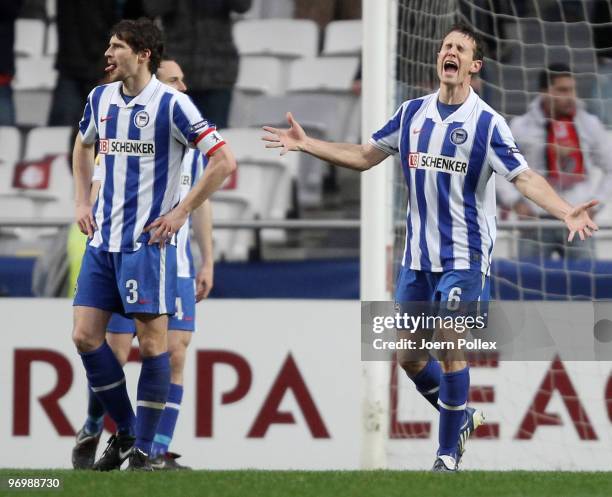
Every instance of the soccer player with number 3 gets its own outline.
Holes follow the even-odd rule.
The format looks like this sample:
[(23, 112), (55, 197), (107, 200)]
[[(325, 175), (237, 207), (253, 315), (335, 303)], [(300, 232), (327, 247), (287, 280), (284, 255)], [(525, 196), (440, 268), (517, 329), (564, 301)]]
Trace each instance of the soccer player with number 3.
[[(164, 52), (161, 31), (151, 20), (140, 19), (136, 21), (121, 21), (114, 27), (105, 56), (108, 62), (107, 71), (115, 82), (94, 88), (88, 98), (75, 142), (73, 160), (76, 195), (76, 218), (80, 228), (91, 239), (88, 243), (75, 291), (73, 340), (82, 359), (90, 386), (117, 426), (118, 432), (112, 437), (102, 458), (93, 467), (99, 470), (118, 469), (128, 457), (130, 470), (151, 470), (149, 456), (160, 418), (168, 397), (170, 381), (170, 367), (167, 349), (168, 316), (175, 313), (177, 271), (175, 236), (192, 211), (204, 202), (236, 167), (232, 153), (215, 128), (206, 121), (186, 95), (158, 81), (154, 75)], [(106, 328), (113, 311), (133, 317), (138, 337), (142, 366), (138, 384), (136, 417), (128, 397), (122, 368), (105, 340)], [(187, 147), (196, 148), (209, 160), (201, 179), (178, 205), (181, 163)], [(92, 206), (89, 200), (95, 142), (98, 142), (104, 177), (96, 203)]]
[[(597, 227), (587, 213), (598, 202), (592, 201), (573, 207), (561, 198), (544, 178), (530, 169), (518, 149), (505, 120), (481, 99), (470, 87), (471, 76), (480, 71), (483, 62), (481, 38), (468, 25), (456, 25), (449, 30), (443, 39), (437, 57), (438, 92), (404, 102), (384, 127), (372, 135), (368, 143), (361, 145), (326, 142), (309, 137), (289, 112), (287, 116), (290, 128), (280, 129), (265, 126), (267, 148), (281, 148), (281, 154), (291, 151), (302, 151), (329, 163), (358, 171), (366, 171), (391, 155), (399, 154), (408, 192), (406, 246), (397, 282), (395, 299), (398, 304), (433, 300), (452, 310), (458, 302), (472, 303), (489, 299), (489, 274), (495, 235), (495, 197), (494, 172), (513, 183), (520, 193), (566, 224), (570, 242), (577, 233), (580, 238), (590, 237)], [(469, 371), (466, 360), (450, 356), (439, 361), (422, 352), (420, 356), (400, 354), (397, 359), (418, 390), (439, 412), (439, 444), (433, 468), (437, 472), (457, 471), (468, 438), (484, 420), (482, 412), (468, 407)]]
[[(154, 438), (150, 459), (153, 469), (175, 470), (189, 469), (176, 461), (181, 456), (168, 450), (173, 437), (183, 397), (183, 374), (187, 351), (195, 328), (196, 303), (207, 297), (213, 286), (212, 215), (209, 199), (199, 206), (177, 233), (177, 286), (176, 313), (169, 317), (168, 350), (170, 357), (171, 379), (168, 397)], [(72, 451), (72, 461), (74, 469), (90, 469), (94, 466), (96, 452), (103, 428), (104, 408), (96, 394), (89, 390), (86, 422), (77, 434), (76, 443)], [(108, 326), (106, 339), (122, 367), (127, 362), (136, 330), (133, 319), (127, 318), (118, 313), (113, 313)], [(208, 160), (196, 149), (189, 149), (183, 156), (179, 200), (185, 198), (193, 186), (202, 175)], [(187, 91), (182, 70), (176, 61), (164, 57), (156, 74), (159, 81), (182, 92)], [(196, 273), (192, 254), (190, 240), (191, 226), (201, 255), (202, 265)], [(97, 165), (92, 180), (92, 198), (96, 199), (104, 174), (102, 165)]]

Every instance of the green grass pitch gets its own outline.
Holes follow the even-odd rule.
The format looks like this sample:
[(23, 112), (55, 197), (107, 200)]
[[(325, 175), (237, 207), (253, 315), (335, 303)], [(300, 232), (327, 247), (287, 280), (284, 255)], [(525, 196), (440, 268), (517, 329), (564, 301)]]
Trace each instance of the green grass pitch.
[[(428, 472), (392, 471), (222, 471), (160, 472), (146, 474), (124, 472), (98, 473), (87, 471), (49, 470), (17, 470), (1, 469), (0, 474), (0, 495), (20, 497), (30, 496), (81, 497), (201, 497), (340, 497), (344, 496), (383, 497), (602, 497), (612, 496), (612, 474), (604, 472), (529, 472), (521, 471), (499, 472), (466, 471), (458, 474), (432, 474)], [(63, 479), (63, 490), (7, 490), (6, 483), (8, 477), (55, 477)]]

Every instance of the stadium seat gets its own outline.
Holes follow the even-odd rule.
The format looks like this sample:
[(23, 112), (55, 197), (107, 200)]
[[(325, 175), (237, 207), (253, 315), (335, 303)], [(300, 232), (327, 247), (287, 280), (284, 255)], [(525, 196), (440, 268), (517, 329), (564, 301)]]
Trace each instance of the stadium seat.
[(529, 93), (525, 91), (511, 91), (505, 91), (503, 95), (503, 101), (502, 112), (509, 116), (515, 116), (524, 114), (527, 110), (531, 97)]
[(567, 46), (566, 23), (552, 22), (544, 22), (543, 25), (544, 43), (548, 46), (554, 45), (558, 45)]
[(45, 25), (42, 20), (32, 19), (17, 19), (15, 25), (15, 40), (14, 51), (17, 56), (36, 57), (42, 55), (45, 37)]
[(296, 60), (291, 63), (287, 91), (292, 92), (350, 92), (352, 83), (357, 72), (360, 60), (356, 57), (319, 57), (317, 58), (305, 58)]
[(235, 24), (233, 29), (234, 39), (240, 55), (270, 55), (287, 58), (308, 57), (313, 57), (317, 54), (318, 34), (318, 28), (315, 22), (310, 20), (282, 19), (255, 19), (239, 21)]
[[(221, 258), (228, 260), (244, 260), (248, 259), (249, 251), (254, 245), (254, 234), (252, 230), (217, 229), (213, 229), (213, 249), (215, 261)], [(253, 214), (250, 207), (249, 199), (235, 191), (228, 191), (222, 190), (214, 193), (211, 200), (213, 223), (217, 221), (232, 220), (253, 220)]]
[(53, 55), (53, 56), (57, 54), (58, 46), (58, 38), (57, 27), (56, 23), (51, 23), (47, 28), (46, 34), (45, 49), (45, 54), (48, 55)]
[(558, 63), (562, 63), (567, 65), (571, 67), (571, 60), (570, 49), (565, 46), (554, 46), (552, 47), (547, 47), (546, 55), (545, 64)]
[(597, 63), (595, 50), (591, 48), (571, 48), (570, 53), (571, 62), (570, 66), (573, 72), (579, 75), (582, 73), (588, 73), (593, 74), (597, 72)]
[(362, 20), (341, 20), (330, 22), (325, 29), (325, 34), (324, 45), (322, 55), (327, 56), (349, 55), (354, 56), (361, 56), (361, 51), (363, 38), (362, 29)]
[[(292, 186), (297, 176), (297, 163), (299, 158), (296, 153), (280, 157), (278, 150), (265, 149), (261, 137), (264, 133), (258, 129), (249, 128), (247, 129), (228, 129), (223, 131), (224, 138), (230, 143), (238, 164), (237, 181), (235, 192), (248, 199), (251, 212), (258, 217), (265, 219), (284, 219), (291, 206), (291, 200)], [(285, 238), (277, 231), (267, 230), (262, 233), (265, 241), (281, 242)]]
[[(224, 135), (231, 144), (239, 166), (237, 178), (237, 191), (249, 199), (252, 213), (261, 218), (278, 219), (284, 219), (292, 208), (296, 207), (293, 203), (293, 188), (297, 181), (300, 156), (296, 154), (289, 154), (281, 157), (278, 151), (264, 148), (261, 138), (263, 132), (259, 129), (230, 129), (224, 131)], [(262, 234), (262, 240), (269, 243), (284, 243), (287, 235), (281, 230), (264, 230)]]
[(261, 0), (261, 13), (260, 17), (266, 19), (279, 18), (288, 19), (293, 18), (295, 9), (294, 0)]
[(4, 183), (8, 181), (9, 186), (8, 193), (27, 197), (33, 200), (38, 211), (36, 215), (41, 218), (50, 217), (71, 217), (73, 208), (73, 183), (67, 154), (49, 154), (33, 160), (25, 160), (11, 167), (7, 171), (2, 173)]
[(46, 155), (53, 154), (68, 154), (72, 147), (70, 140), (73, 130), (71, 127), (40, 127), (32, 129), (28, 134), (26, 138), (24, 157), (27, 160), (41, 158)]
[[(0, 171), (8, 167), (12, 167), (19, 158), (21, 150), (21, 137), (18, 129), (14, 127), (0, 126)], [(0, 188), (5, 186), (0, 180)]]
[(16, 69), (15, 78), (13, 81), (13, 89), (18, 90), (53, 89), (56, 81), (57, 73), (53, 66), (55, 61), (53, 56), (34, 56), (25, 58), (21, 57), (16, 59)]
[[(35, 217), (36, 210), (34, 201), (30, 197), (16, 193), (4, 193), (0, 195), (0, 211), (2, 217), (7, 217), (19, 219), (31, 219)], [(6, 234), (6, 229), (3, 229), (1, 233)]]
[(283, 64), (278, 58), (266, 56), (241, 56), (238, 77), (235, 87), (235, 89), (243, 92), (250, 93), (273, 95), (278, 95), (283, 94), (286, 86), (286, 76), (283, 71)]
[[(304, 93), (293, 93), (282, 97), (260, 97), (254, 101), (249, 126), (272, 125), (270, 126), (287, 127), (286, 112), (291, 111), (293, 115), (311, 137), (337, 141), (344, 141), (348, 127), (346, 122), (351, 105), (337, 93), (320, 93), (316, 94)], [(322, 201), (322, 179), (325, 171), (324, 166), (319, 160), (306, 154), (298, 154), (299, 165), (297, 178), (298, 194), (300, 206), (317, 206)]]
[[(358, 100), (357, 96), (352, 93), (351, 88), (360, 61), (357, 57), (324, 57), (312, 59), (300, 59), (292, 62), (289, 78), (288, 92), (295, 95), (309, 95), (319, 103), (309, 103), (320, 109), (321, 115), (319, 119), (326, 125), (328, 138), (337, 141), (347, 141), (348, 130), (353, 128), (350, 124), (351, 112)], [(324, 111), (321, 107), (325, 107)]]
[(518, 19), (519, 27), (518, 39), (524, 44), (542, 44), (544, 39), (542, 21), (534, 18), (529, 18), (527, 19)]
[(16, 124), (19, 126), (46, 126), (48, 122), (48, 118), (52, 102), (53, 91), (49, 89), (42, 89), (38, 90), (16, 90), (13, 94), (16, 116)]
[(502, 66), (502, 76), (501, 85), (504, 90), (509, 91), (513, 90), (524, 91), (526, 90), (525, 73), (524, 69), (522, 67), (510, 66)]
[(229, 119), (230, 127), (243, 127), (250, 119), (254, 99), (260, 95), (281, 95), (285, 93), (288, 78), (289, 64), (275, 57), (267, 56), (242, 56), (240, 60), (238, 79), (234, 88), (231, 105)]
[(57, 15), (57, 0), (46, 0), (46, 8), (47, 18), (54, 21)]
[(262, 96), (254, 100), (251, 113), (245, 125), (259, 127), (263, 125), (279, 126), (283, 127), (287, 126), (286, 117), (286, 112), (290, 111), (308, 133), (319, 138), (330, 138), (338, 133), (333, 132), (339, 127), (336, 111), (337, 98), (333, 95), (296, 94), (277, 97)]
[(542, 45), (527, 45), (522, 47), (522, 52), (517, 52), (516, 56), (520, 58), (516, 59), (510, 59), (514, 62), (525, 67), (536, 68), (542, 69), (543, 63), (546, 59), (546, 48)]
[(575, 48), (593, 48), (592, 28), (587, 22), (577, 22), (575, 23), (566, 23), (567, 36), (567, 40), (570, 47)]

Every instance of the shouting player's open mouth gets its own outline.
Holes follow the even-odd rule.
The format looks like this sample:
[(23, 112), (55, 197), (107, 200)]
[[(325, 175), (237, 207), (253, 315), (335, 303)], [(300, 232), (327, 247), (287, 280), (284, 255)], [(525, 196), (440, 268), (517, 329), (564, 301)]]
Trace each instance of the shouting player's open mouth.
[(458, 69), (458, 64), (453, 60), (448, 60), (444, 61), (443, 68), (443, 73), (446, 75), (453, 75), (457, 74), (459, 67)]
[(104, 73), (109, 73), (115, 70), (117, 66), (115, 64), (109, 63), (106, 67), (104, 71), (106, 72)]

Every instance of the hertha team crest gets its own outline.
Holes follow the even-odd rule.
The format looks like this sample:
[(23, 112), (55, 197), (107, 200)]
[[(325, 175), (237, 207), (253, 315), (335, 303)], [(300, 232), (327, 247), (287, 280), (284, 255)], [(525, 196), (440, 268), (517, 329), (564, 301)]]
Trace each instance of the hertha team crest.
[(453, 130), (450, 137), (451, 142), (456, 145), (460, 145), (466, 142), (467, 138), (468, 138), (468, 134), (466, 130), (462, 128), (458, 128), (454, 130)]
[(149, 122), (149, 116), (146, 111), (142, 110), (138, 112), (137, 112), (134, 117), (134, 124), (139, 128), (144, 128)]

